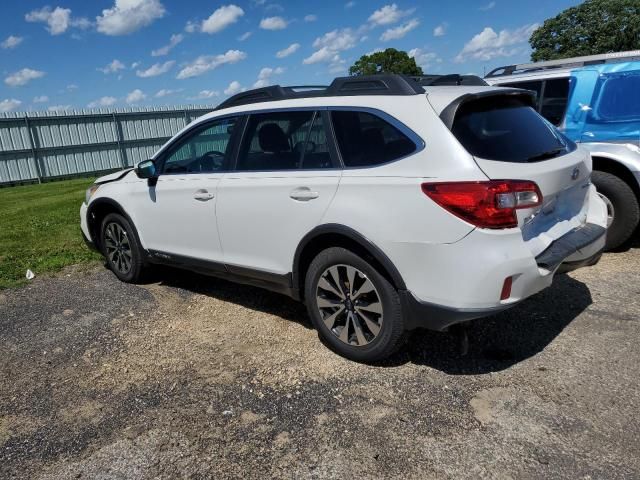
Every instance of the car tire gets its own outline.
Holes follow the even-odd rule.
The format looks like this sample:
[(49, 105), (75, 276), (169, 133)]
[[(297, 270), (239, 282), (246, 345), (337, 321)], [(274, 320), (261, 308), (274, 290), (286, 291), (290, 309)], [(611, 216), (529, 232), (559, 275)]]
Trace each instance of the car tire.
[(116, 276), (119, 280), (129, 283), (138, 283), (143, 279), (144, 267), (145, 267), (143, 255), (136, 232), (130, 222), (122, 215), (116, 213), (112, 213), (105, 216), (101, 225), (101, 249), (109, 268)]
[(594, 171), (592, 174), (592, 181), (598, 192), (603, 197), (608, 206), (608, 212), (612, 219), (607, 232), (607, 240), (605, 249), (608, 251), (621, 247), (632, 237), (640, 221), (640, 208), (638, 200), (633, 190), (624, 180), (610, 173), (601, 171)]
[(359, 256), (346, 249), (335, 247), (320, 252), (310, 264), (305, 280), (305, 299), (309, 315), (323, 342), (338, 354), (355, 361), (369, 363), (382, 360), (394, 353), (403, 344), (405, 331), (403, 320), (400, 298), (394, 286), (369, 263)]

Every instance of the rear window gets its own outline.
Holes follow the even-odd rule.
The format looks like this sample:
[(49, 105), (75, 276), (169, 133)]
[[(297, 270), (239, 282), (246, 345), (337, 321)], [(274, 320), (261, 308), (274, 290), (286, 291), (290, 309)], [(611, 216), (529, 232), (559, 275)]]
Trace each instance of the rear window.
[(485, 159), (510, 162), (531, 162), (540, 161), (563, 155), (576, 148), (575, 144), (565, 137), (532, 108), (516, 98), (504, 97), (489, 97), (463, 104), (458, 110), (452, 128), (452, 132), (469, 153), (477, 157)]

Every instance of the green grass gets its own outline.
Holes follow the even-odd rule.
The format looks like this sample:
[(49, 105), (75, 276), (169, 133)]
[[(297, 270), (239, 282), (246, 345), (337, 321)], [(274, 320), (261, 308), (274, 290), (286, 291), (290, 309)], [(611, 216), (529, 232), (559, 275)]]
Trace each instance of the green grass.
[(12, 187), (0, 189), (0, 289), (18, 286), (27, 282), (25, 277), (27, 269), (31, 269), (37, 276), (49, 272), (54, 272), (68, 265), (93, 262), (100, 258), (97, 254), (89, 250), (83, 242), (80, 229), (79, 209), (84, 197), (86, 189), (94, 180), (85, 178), (34, 185)]

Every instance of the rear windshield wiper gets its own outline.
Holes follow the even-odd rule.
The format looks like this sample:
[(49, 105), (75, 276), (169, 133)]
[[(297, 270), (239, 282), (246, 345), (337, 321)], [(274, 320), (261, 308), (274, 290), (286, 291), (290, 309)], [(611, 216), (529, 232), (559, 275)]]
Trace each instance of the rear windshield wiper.
[(562, 153), (567, 151), (566, 147), (562, 147), (558, 148), (555, 148), (539, 154), (533, 156), (526, 159), (527, 162), (533, 162), (547, 159), (555, 157)]

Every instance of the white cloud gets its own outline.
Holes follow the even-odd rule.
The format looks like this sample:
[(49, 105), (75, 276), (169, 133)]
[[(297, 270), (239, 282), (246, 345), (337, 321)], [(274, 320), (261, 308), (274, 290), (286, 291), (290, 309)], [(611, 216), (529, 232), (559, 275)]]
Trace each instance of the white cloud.
[(540, 25), (535, 24), (525, 25), (514, 30), (503, 29), (498, 34), (490, 27), (485, 27), (483, 31), (475, 35), (470, 41), (466, 43), (462, 50), (453, 60), (457, 63), (461, 63), (468, 59), (483, 60), (489, 60), (498, 57), (508, 57), (521, 52), (533, 32)]
[(358, 42), (358, 36), (351, 28), (344, 28), (346, 29), (334, 30), (325, 34), (314, 41), (313, 46), (316, 50), (313, 54), (303, 60), (303, 64), (330, 63), (330, 68), (335, 71), (344, 61), (340, 56), (339, 52), (350, 49), (356, 46)]
[(70, 92), (77, 90), (79, 88), (78, 85), (74, 84), (70, 84), (66, 86), (66, 90)]
[(411, 15), (414, 11), (414, 9), (402, 11), (395, 3), (393, 4), (384, 6), (380, 9), (373, 12), (368, 20), (374, 25), (384, 26), (396, 23), (405, 17)]
[(197, 32), (200, 28), (199, 24), (191, 20), (186, 23), (184, 30), (188, 33), (193, 33)]
[(168, 72), (172, 68), (176, 61), (171, 60), (163, 63), (157, 63), (145, 70), (137, 70), (136, 73), (137, 77), (146, 78), (158, 76)]
[(118, 100), (114, 97), (110, 96), (104, 96), (99, 99), (89, 103), (87, 106), (89, 108), (108, 107), (114, 105), (117, 101)]
[(279, 75), (284, 73), (284, 68), (278, 67), (274, 69), (272, 68), (266, 67), (261, 69), (259, 73), (257, 81), (254, 83), (253, 88), (260, 88), (268, 86), (271, 84), (271, 77), (275, 75)]
[(182, 91), (182, 89), (161, 89), (153, 96), (157, 98), (162, 98), (168, 96), (178, 93)]
[(83, 29), (88, 28), (91, 24), (87, 18), (75, 18), (71, 17), (71, 10), (65, 8), (57, 7), (53, 10), (48, 5), (38, 10), (33, 10), (25, 15), (25, 21), (35, 23), (47, 23), (47, 29), (51, 35), (59, 35), (67, 31), (71, 27), (75, 27)]
[(127, 95), (125, 100), (127, 104), (136, 104), (146, 99), (147, 97), (145, 93), (139, 89), (135, 89)]
[(0, 102), (0, 112), (4, 113), (12, 111), (18, 108), (22, 103), (20, 100), (14, 99), (5, 99), (1, 101)]
[(317, 15), (313, 14), (309, 14), (304, 17), (304, 21), (308, 23), (317, 21), (318, 18)]
[(233, 4), (224, 6), (223, 6), (214, 11), (209, 18), (203, 21), (200, 30), (205, 33), (213, 34), (221, 31), (230, 25), (238, 21), (239, 18), (244, 15), (243, 9)]
[(344, 7), (345, 9), (349, 9), (353, 8), (356, 4), (356, 2), (354, 1), (350, 1), (346, 3)]
[(224, 91), (224, 94), (229, 96), (234, 95), (240, 92), (245, 90), (239, 82), (234, 80), (229, 85)]
[(0, 43), (0, 47), (3, 49), (12, 49), (18, 46), (23, 41), (23, 37), (16, 36), (10, 35), (10, 36)]
[(433, 36), (436, 37), (440, 37), (445, 35), (446, 33), (447, 24), (446, 23), (442, 23), (434, 28), (433, 32)]
[(420, 48), (413, 48), (408, 53), (409, 57), (413, 57), (418, 65), (425, 69), (429, 67), (435, 63), (441, 63), (442, 59), (434, 52), (428, 52)]
[(112, 8), (103, 10), (101, 16), (96, 17), (97, 29), (100, 32), (107, 35), (116, 36), (129, 34), (149, 25), (158, 19), (163, 17), (166, 12), (165, 8), (159, 0), (116, 0)]
[(35, 103), (45, 103), (49, 101), (49, 97), (45, 95), (40, 95), (42, 96), (37, 96), (33, 98), (32, 102)]
[(252, 32), (250, 31), (245, 32), (245, 33), (238, 37), (238, 40), (242, 42), (243, 41), (247, 40), (250, 36), (251, 38)]
[(151, 51), (151, 55), (155, 57), (160, 56), (164, 56), (168, 54), (172, 49), (184, 40), (184, 34), (173, 34), (170, 38), (169, 44), (166, 45), (158, 49)]
[(219, 92), (214, 90), (201, 90), (196, 96), (190, 97), (189, 98), (189, 99), (194, 100), (198, 100), (214, 98), (219, 96)]
[(277, 52), (276, 55), (277, 58), (284, 58), (291, 55), (297, 51), (300, 47), (300, 43), (294, 43), (292, 44), (286, 48)]
[(482, 11), (487, 11), (492, 9), (496, 6), (496, 2), (494, 1), (492, 1), (487, 4), (480, 7), (479, 10)]
[(324, 47), (314, 52), (312, 55), (311, 55), (303, 60), (303, 64), (309, 64), (324, 63), (332, 61), (336, 61), (340, 59), (339, 54), (333, 51), (326, 47)]
[(120, 70), (122, 70), (126, 68), (124, 64), (120, 61), (116, 59), (114, 59), (114, 60), (104, 67), (100, 68), (97, 68), (97, 70), (105, 74), (117, 73)]
[(52, 105), (54, 106), (50, 106), (46, 109), (50, 112), (65, 111), (71, 110), (71, 105)]
[(270, 30), (281, 30), (286, 28), (288, 24), (286, 20), (279, 16), (270, 17), (264, 18), (260, 21), (260, 25), (259, 25), (261, 29)]
[(201, 75), (222, 65), (230, 63), (236, 63), (246, 58), (247, 54), (245, 52), (237, 50), (230, 50), (225, 53), (217, 55), (204, 55), (197, 58), (192, 62), (184, 67), (177, 75), (177, 79), (185, 79)]
[(416, 19), (412, 19), (407, 22), (397, 27), (388, 29), (381, 35), (380, 40), (383, 41), (395, 40), (403, 38), (405, 35), (419, 26), (419, 21)]
[(320, 37), (316, 38), (313, 44), (313, 47), (319, 49), (325, 47), (333, 51), (343, 51), (354, 47), (357, 43), (357, 36), (350, 28), (344, 28), (346, 29), (337, 30), (337, 29), (327, 33)]
[(23, 69), (13, 73), (5, 78), (5, 83), (10, 86), (14, 87), (18, 86), (22, 86), (26, 84), (32, 80), (43, 77), (46, 73), (44, 72), (27, 68), (23, 68)]

